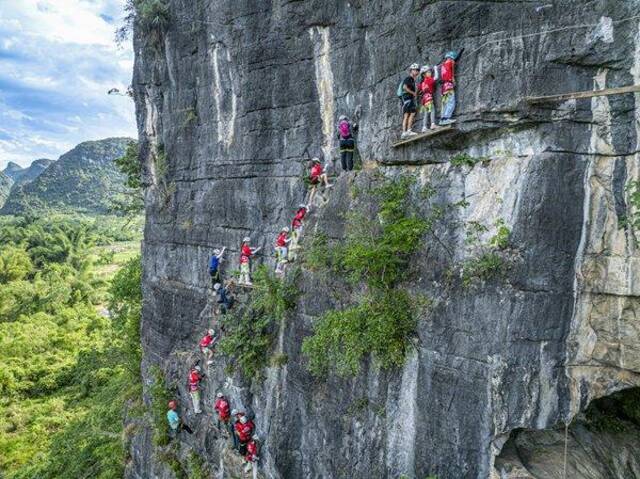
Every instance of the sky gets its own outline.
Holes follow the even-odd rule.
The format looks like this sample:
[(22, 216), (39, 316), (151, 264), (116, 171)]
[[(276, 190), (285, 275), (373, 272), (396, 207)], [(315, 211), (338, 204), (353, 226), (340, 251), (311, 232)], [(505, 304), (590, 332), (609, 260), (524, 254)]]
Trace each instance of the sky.
[(133, 53), (130, 40), (120, 47), (115, 42), (115, 31), (123, 22), (125, 0), (0, 0), (0, 169), (4, 169), (9, 160), (24, 166), (39, 158), (55, 159), (81, 142), (116, 136), (137, 137), (133, 103), (129, 97), (107, 95), (107, 91), (115, 87), (124, 92), (132, 79)]

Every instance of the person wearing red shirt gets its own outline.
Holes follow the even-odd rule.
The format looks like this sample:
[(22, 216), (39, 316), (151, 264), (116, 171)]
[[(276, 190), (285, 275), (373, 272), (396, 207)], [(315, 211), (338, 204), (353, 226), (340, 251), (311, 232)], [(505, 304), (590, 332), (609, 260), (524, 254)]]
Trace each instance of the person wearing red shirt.
[(249, 420), (246, 415), (242, 415), (236, 423), (234, 427), (237, 436), (241, 447), (246, 445), (249, 441), (253, 433), (255, 427), (253, 421)]
[(214, 329), (209, 329), (207, 333), (201, 338), (199, 345), (201, 351), (205, 356), (207, 360), (207, 364), (210, 365), (213, 363), (212, 357), (213, 357), (215, 350), (215, 345), (216, 335)]
[(308, 212), (308, 207), (304, 204), (300, 204), (292, 221), (292, 227), (291, 242), (289, 250), (289, 261), (295, 261), (297, 257), (297, 251), (299, 248), (299, 241), (301, 237), (303, 229), (303, 221), (305, 217)]
[(453, 51), (445, 53), (445, 60), (440, 67), (441, 90), (442, 98), (442, 109), (440, 125), (447, 125), (456, 121), (451, 118), (455, 109), (456, 104), (455, 87), (455, 69), (457, 53)]
[(436, 128), (434, 97), (436, 82), (433, 76), (433, 71), (432, 67), (426, 65), (421, 68), (421, 72), (423, 75), (422, 80), (419, 86), (419, 92), (421, 96), (421, 112), (423, 116), (423, 122), (422, 133), (425, 133), (428, 129), (428, 120), (430, 120), (430, 126), (431, 130)]
[(248, 286), (252, 286), (250, 274), (251, 266), (250, 268), (251, 257), (255, 255), (262, 247), (255, 248), (251, 248), (250, 245), (251, 240), (249, 237), (245, 237), (241, 245), (240, 250), (240, 271), (239, 284)]
[(276, 256), (276, 265), (275, 274), (284, 274), (284, 266), (288, 259), (288, 246), (291, 241), (291, 238), (289, 238), (289, 227), (283, 227), (280, 232), (276, 240), (275, 246)]
[(252, 464), (257, 462), (259, 460), (258, 453), (258, 441), (259, 439), (257, 435), (254, 435), (251, 439), (246, 448), (245, 463), (246, 461), (245, 468), (245, 472), (249, 472), (252, 468)]
[(201, 369), (199, 366), (195, 366), (190, 372), (188, 378), (188, 386), (190, 395), (192, 399), (195, 414), (199, 414), (202, 412), (200, 408), (200, 392), (199, 383), (202, 379), (205, 376), (201, 374)]
[(235, 431), (235, 427), (239, 422), (241, 417), (245, 416), (244, 412), (240, 412), (236, 409), (231, 409), (231, 419), (228, 425), (229, 431), (232, 437), (233, 441), (233, 445), (234, 449), (238, 449), (239, 443), (238, 437)]
[(313, 204), (313, 201), (319, 186), (323, 185), (326, 190), (334, 185), (329, 184), (327, 172), (320, 162), (319, 158), (312, 158), (312, 163), (310, 172), (309, 181), (311, 186), (311, 190), (308, 203), (309, 205)]
[(224, 395), (220, 391), (216, 395), (216, 400), (214, 405), (214, 409), (218, 414), (218, 428), (222, 430), (222, 423), (226, 427), (231, 417), (230, 412), (230, 406), (228, 401)]

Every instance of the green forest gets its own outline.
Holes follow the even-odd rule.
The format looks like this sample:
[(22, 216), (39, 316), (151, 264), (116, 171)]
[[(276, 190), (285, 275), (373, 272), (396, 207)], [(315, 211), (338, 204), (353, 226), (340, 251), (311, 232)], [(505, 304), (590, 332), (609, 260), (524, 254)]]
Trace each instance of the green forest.
[(140, 257), (141, 221), (112, 216), (59, 215), (44, 218), (0, 217), (0, 423), (0, 478), (46, 478), (79, 477), (111, 478), (122, 477), (126, 456), (122, 414), (134, 414), (141, 409), (139, 371), (140, 357), (139, 324), (141, 306)]

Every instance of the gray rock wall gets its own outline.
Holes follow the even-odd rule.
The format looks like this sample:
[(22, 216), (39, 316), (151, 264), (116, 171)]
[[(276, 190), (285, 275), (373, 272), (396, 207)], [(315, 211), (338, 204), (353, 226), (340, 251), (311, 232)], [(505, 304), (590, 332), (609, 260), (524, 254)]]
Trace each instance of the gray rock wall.
[[(368, 364), (356, 379), (319, 382), (307, 373), (299, 348), (317, 316), (332, 305), (330, 299), (316, 301), (316, 278), (306, 273), (300, 285), (304, 292), (293, 319), (280, 326), (276, 351), (289, 355), (285, 367), (267, 367), (265, 382), (251, 384), (225, 374), (223, 359), (210, 369), (205, 388), (205, 411), (211, 412), (214, 392), (223, 388), (237, 405), (255, 410), (258, 431), (265, 441), (260, 472), (270, 478), (327, 477), (393, 477), (486, 478), (494, 474), (494, 459), (514, 428), (544, 429), (569, 419), (593, 399), (640, 382), (636, 232), (617, 224), (628, 212), (627, 180), (638, 176), (640, 99), (633, 95), (594, 98), (528, 108), (523, 97), (640, 83), (640, 27), (637, 1), (558, 1), (549, 6), (533, 2), (399, 1), (395, 2), (171, 0), (169, 27), (157, 45), (138, 28), (135, 38), (134, 88), (147, 187), (144, 253), (143, 371), (157, 363), (180, 390), (183, 406), (189, 405), (184, 378), (196, 354), (197, 340), (213, 319), (206, 261), (214, 245), (230, 247), (228, 269), (234, 269), (240, 238), (249, 234), (268, 257), (278, 228), (288, 223), (294, 208), (305, 196), (301, 176), (308, 156), (335, 157), (334, 125), (337, 115), (362, 107), (359, 147), (365, 171), (340, 177), (327, 205), (314, 213), (309, 228), (337, 237), (344, 233), (342, 213), (360, 205), (349, 193), (352, 182), (364, 190), (378, 171), (390, 176), (410, 172), (437, 189), (436, 196), (417, 205), (426, 214), (433, 204), (451, 204), (465, 199), (470, 206), (448, 213), (415, 259), (417, 274), (409, 287), (434, 299), (434, 308), (420, 320), (418, 346), (401, 371), (378, 371)], [(389, 144), (397, 135), (399, 119), (395, 88), (409, 62), (437, 62), (446, 49), (466, 47), (458, 69), (458, 132), (394, 151)], [(447, 270), (477, 252), (465, 244), (465, 224), (473, 220), (491, 226), (500, 218), (510, 228), (514, 250), (507, 279), (465, 287), (444, 285)], [(198, 434), (180, 440), (181, 451), (196, 450), (222, 478), (236, 473), (208, 416), (193, 417), (186, 411)], [(148, 431), (133, 437), (129, 477), (173, 477), (165, 465), (155, 459)], [(473, 167), (454, 167), (446, 161), (460, 152), (488, 160)]]

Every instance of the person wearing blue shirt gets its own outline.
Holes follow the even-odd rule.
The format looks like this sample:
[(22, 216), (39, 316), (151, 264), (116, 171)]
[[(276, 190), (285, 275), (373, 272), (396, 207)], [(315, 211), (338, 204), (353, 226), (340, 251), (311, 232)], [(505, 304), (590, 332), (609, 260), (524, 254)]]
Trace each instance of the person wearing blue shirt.
[(222, 250), (218, 249), (215, 249), (209, 261), (209, 273), (212, 280), (212, 285), (221, 281), (220, 267), (222, 260), (226, 247), (223, 247)]
[(177, 401), (171, 400), (168, 404), (169, 409), (167, 413), (167, 419), (169, 426), (169, 434), (171, 438), (176, 437), (177, 433), (183, 430), (189, 434), (192, 434), (193, 431), (183, 422), (181, 420), (177, 412)]

